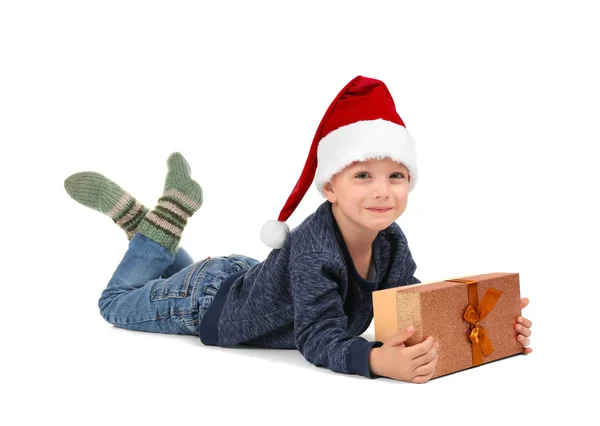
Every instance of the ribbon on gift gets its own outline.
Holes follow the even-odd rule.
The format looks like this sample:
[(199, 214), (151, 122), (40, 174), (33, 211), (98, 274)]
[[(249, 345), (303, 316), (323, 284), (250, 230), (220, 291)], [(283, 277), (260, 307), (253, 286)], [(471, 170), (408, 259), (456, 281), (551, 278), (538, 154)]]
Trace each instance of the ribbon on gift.
[(493, 351), (493, 346), (487, 332), (481, 325), (481, 323), (493, 308), (497, 302), (502, 293), (499, 289), (488, 288), (480, 304), (478, 300), (477, 281), (463, 279), (445, 280), (446, 281), (467, 283), (469, 304), (463, 316), (466, 321), (471, 324), (471, 331), (469, 337), (472, 343), (472, 353), (473, 365), (476, 366), (483, 363), (483, 356), (488, 357)]

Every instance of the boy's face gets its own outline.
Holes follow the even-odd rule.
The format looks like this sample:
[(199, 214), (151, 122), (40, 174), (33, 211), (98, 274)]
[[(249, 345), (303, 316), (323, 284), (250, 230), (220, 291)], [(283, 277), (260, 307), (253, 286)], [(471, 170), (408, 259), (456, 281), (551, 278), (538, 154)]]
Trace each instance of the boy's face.
[[(324, 192), (328, 200), (336, 207), (344, 222), (373, 231), (378, 232), (388, 227), (405, 211), (407, 205), (409, 176), (407, 168), (402, 164), (387, 158), (382, 160), (378, 159), (364, 161), (353, 163), (337, 174), (324, 187)], [(376, 211), (377, 208), (385, 208), (389, 210)]]

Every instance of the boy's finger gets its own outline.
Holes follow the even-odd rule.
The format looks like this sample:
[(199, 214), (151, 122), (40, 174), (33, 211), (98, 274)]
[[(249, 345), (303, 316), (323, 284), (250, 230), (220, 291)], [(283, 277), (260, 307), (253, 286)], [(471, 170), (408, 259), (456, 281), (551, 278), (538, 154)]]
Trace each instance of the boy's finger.
[(531, 336), (531, 331), (530, 329), (519, 324), (516, 324), (515, 327), (516, 330), (521, 334), (527, 337)]
[(521, 298), (521, 308), (525, 308), (529, 303), (529, 299), (527, 298)]
[(533, 323), (529, 320), (523, 317), (519, 317), (518, 320), (519, 323), (528, 328), (531, 328), (532, 324)]
[(528, 354), (532, 352), (532, 349), (528, 347), (527, 347), (525, 348), (524, 349), (523, 354)]
[(413, 359), (415, 359), (429, 352), (435, 343), (433, 337), (429, 336), (424, 341), (418, 344), (411, 346), (407, 352)]
[(528, 346), (530, 344), (530, 340), (529, 338), (524, 336), (520, 334), (519, 334), (517, 338), (520, 343), (524, 346)]

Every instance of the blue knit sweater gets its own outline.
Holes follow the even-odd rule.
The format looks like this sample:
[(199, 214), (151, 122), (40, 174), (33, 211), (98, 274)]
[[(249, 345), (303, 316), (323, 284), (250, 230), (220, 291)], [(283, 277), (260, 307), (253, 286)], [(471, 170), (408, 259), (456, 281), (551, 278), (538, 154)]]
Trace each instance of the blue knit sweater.
[(235, 273), (224, 280), (198, 327), (198, 333), (203, 344), (227, 347), (239, 344), (269, 348), (297, 348), (308, 361), (317, 366), (323, 366), (335, 372), (362, 375), (369, 378), (379, 377), (368, 371), (369, 349), (384, 345), (379, 341), (371, 342), (359, 336), (369, 327), (373, 318), (372, 291), (421, 282), (413, 276), (416, 269), (404, 234), (396, 223), (379, 232), (373, 243), (372, 250), (376, 275), (374, 280), (365, 280), (357, 273), (337, 224), (332, 214), (330, 201), (326, 201), (292, 231), (282, 248), (272, 250), (265, 260), (249, 269)]

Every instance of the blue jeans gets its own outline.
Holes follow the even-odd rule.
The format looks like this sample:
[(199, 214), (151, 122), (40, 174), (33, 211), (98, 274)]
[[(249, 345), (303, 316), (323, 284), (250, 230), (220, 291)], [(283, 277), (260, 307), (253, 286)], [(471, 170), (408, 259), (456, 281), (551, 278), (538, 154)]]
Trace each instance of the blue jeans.
[(128, 249), (102, 294), (98, 304), (100, 312), (104, 319), (115, 326), (131, 330), (175, 334), (187, 334), (198, 335), (197, 327), (225, 278), (231, 274), (256, 265), (259, 261), (245, 256), (234, 254), (218, 257), (210, 257), (196, 263), (183, 248), (179, 248), (176, 254), (170, 253), (168, 249), (142, 234), (136, 233), (129, 243)]

